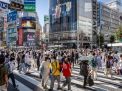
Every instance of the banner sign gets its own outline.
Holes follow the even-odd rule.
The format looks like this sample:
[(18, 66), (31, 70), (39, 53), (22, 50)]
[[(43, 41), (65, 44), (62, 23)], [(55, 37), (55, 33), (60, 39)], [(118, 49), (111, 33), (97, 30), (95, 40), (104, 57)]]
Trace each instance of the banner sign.
[(31, 4), (29, 5), (34, 4), (35, 6), (36, 2), (24, 2), (24, 4)]
[(34, 17), (22, 17), (22, 20), (31, 20), (36, 21), (36, 18)]
[(3, 31), (4, 31), (4, 17), (0, 17), (0, 32)]
[(7, 22), (11, 22), (16, 21), (17, 17), (17, 11), (14, 11), (10, 12), (7, 16)]
[(21, 46), (23, 45), (23, 30), (22, 29), (18, 29), (18, 45)]
[(1, 1), (0, 2), (0, 8), (4, 9), (8, 9), (8, 4)]
[(24, 11), (29, 12), (35, 12), (36, 10), (36, 0), (24, 0)]
[(49, 23), (49, 17), (50, 16), (46, 15), (44, 17), (44, 21), (45, 25), (47, 23)]
[(35, 7), (35, 5), (31, 5), (27, 4), (29, 5), (24, 5), (24, 11), (33, 12), (36, 10)]

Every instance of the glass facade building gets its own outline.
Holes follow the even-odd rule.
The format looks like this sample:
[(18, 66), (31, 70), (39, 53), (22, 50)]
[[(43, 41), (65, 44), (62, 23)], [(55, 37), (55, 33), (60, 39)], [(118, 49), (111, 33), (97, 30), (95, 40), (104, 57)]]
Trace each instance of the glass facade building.
[(77, 29), (77, 0), (50, 0), (50, 8), (49, 12), (50, 16), (50, 24), (51, 32), (55, 32), (66, 31), (73, 31)]
[(69, 46), (69, 45), (71, 46), (76, 45), (77, 47), (77, 42), (79, 41), (80, 45), (82, 40), (84, 44), (85, 43), (90, 43), (90, 38), (92, 35), (92, 3), (91, 1), (93, 0), (50, 0), (49, 4), (50, 4), (49, 10), (50, 22), (50, 32), (49, 39), (51, 43), (56, 44), (56, 43), (65, 44)]

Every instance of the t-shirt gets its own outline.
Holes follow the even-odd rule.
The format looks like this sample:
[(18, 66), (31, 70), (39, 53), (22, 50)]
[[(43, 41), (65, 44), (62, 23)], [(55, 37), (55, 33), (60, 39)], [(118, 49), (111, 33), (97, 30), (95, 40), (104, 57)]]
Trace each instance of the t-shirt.
[(68, 77), (72, 76), (71, 75), (71, 64), (69, 63), (63, 63), (63, 76)]
[(51, 63), (52, 69), (52, 75), (57, 76), (61, 75), (60, 74), (60, 68), (59, 61), (55, 61)]
[(7, 74), (7, 70), (5, 66), (4, 65), (0, 67), (0, 86), (4, 85), (6, 83), (5, 80), (5, 75)]

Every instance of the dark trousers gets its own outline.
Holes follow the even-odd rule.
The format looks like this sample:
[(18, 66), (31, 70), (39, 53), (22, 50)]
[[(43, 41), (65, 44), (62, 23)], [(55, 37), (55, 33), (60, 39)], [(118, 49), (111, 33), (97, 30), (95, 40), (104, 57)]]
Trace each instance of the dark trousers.
[(16, 88), (15, 78), (13, 73), (10, 73), (8, 76), (9, 79), (10, 77), (14, 88)]
[(71, 78), (70, 77), (66, 77), (65, 76), (66, 80), (63, 85), (64, 88), (66, 85), (68, 85), (68, 90), (71, 90)]
[(55, 81), (56, 79), (58, 83), (58, 88), (60, 88), (60, 76), (52, 76), (50, 87), (51, 90), (53, 90)]
[(84, 88), (87, 84), (87, 76), (84, 76), (84, 82), (83, 86)]
[(18, 71), (20, 66), (20, 61), (17, 61), (17, 66), (18, 64), (17, 69)]
[(39, 71), (40, 66), (40, 62), (37, 58), (37, 70)]

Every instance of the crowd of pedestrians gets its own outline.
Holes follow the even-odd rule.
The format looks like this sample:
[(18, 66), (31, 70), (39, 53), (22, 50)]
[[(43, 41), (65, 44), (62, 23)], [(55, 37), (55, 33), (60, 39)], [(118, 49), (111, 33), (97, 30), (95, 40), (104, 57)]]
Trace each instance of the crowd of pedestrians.
[[(40, 79), (42, 79), (42, 87), (45, 89), (49, 89), (49, 91), (53, 91), (55, 85), (55, 81), (57, 81), (58, 85), (57, 89), (59, 89), (64, 90), (64, 89), (67, 84), (68, 88), (68, 91), (71, 91), (72, 89), (71, 84), (72, 76), (71, 78), (72, 73), (72, 69), (79, 65), (80, 65), (80, 70), (79, 74), (83, 76), (84, 77), (83, 88), (85, 88), (89, 83), (89, 87), (90, 86), (94, 85), (94, 80), (97, 80), (97, 72), (100, 71), (104, 71), (106, 77), (108, 77), (112, 78), (113, 75), (121, 75), (122, 73), (122, 54), (118, 54), (117, 51), (109, 51), (97, 49), (92, 50), (88, 49), (77, 50), (73, 49), (70, 49), (66, 50), (56, 50), (50, 51), (30, 50), (21, 50), (15, 51), (1, 50), (0, 53), (0, 91), (7, 91), (8, 83), (8, 79), (10, 78), (13, 84), (13, 86), (16, 90), (18, 86), (16, 83), (14, 74), (14, 70), (19, 70), (17, 71), (21, 74), (28, 74), (30, 73), (32, 69), (37, 69), (37, 70), (40, 74)], [(61, 81), (62, 75), (65, 79), (65, 80), (62, 86), (61, 85)], [(50, 88), (47, 87), (47, 83), (50, 79)]]

